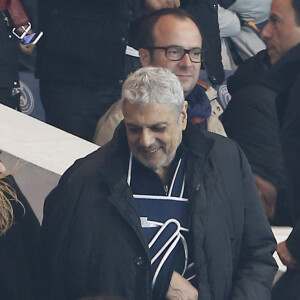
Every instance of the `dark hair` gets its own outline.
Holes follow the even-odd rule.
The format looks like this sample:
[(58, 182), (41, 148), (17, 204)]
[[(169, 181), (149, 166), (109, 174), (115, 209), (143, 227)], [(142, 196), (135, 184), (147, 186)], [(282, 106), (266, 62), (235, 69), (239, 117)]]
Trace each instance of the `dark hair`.
[(135, 22), (134, 26), (135, 28), (134, 33), (135, 37), (133, 43), (133, 47), (137, 49), (154, 46), (155, 41), (154, 39), (153, 30), (155, 25), (160, 18), (167, 15), (171, 15), (176, 18), (184, 20), (185, 19), (190, 19), (194, 22), (198, 29), (201, 35), (200, 29), (195, 20), (189, 13), (182, 9), (176, 8), (165, 8), (160, 10), (159, 10), (143, 15)]
[(295, 12), (296, 18), (295, 20), (297, 25), (300, 26), (300, 0), (292, 0), (292, 6)]

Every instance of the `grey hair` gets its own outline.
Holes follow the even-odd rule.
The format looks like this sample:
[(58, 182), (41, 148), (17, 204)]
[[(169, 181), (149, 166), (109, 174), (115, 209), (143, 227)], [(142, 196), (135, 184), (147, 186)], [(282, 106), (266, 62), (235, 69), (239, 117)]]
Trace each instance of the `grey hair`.
[(139, 69), (133, 73), (131, 73), (124, 83), (122, 90), (122, 99), (124, 103), (127, 101), (135, 105), (143, 107), (148, 104), (171, 104), (178, 119), (183, 109), (185, 99), (183, 90), (179, 80), (170, 70), (160, 67), (154, 67), (144, 67)]

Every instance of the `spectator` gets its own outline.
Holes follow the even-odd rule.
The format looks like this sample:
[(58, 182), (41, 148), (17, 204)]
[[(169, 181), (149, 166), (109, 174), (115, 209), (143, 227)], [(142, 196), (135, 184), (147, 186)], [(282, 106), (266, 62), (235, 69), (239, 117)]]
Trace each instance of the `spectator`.
[(299, 265), (300, 259), (300, 155), (300, 104), (299, 100), (300, 88), (300, 26), (300, 0), (273, 0), (269, 20), (262, 32), (262, 37), (266, 39), (268, 52), (270, 56), (277, 82), (282, 88), (277, 98), (277, 104), (281, 134), (283, 153), (286, 165), (288, 180), (288, 185), (287, 194), (289, 201), (292, 217), (293, 229), (287, 240), (279, 244), (277, 248), (278, 254), (282, 261), (288, 268), (287, 272), (278, 281), (273, 290), (272, 299), (299, 299), (300, 291), (299, 285), (300, 277)]
[(25, 47), (20, 44), (20, 40), (13, 32), (13, 30), (21, 36), (26, 28), (27, 31), (29, 19), (25, 10), (25, 8), (21, 0), (2, 0), (0, 4), (0, 38), (1, 42), (0, 49), (0, 103), (12, 108), (20, 110), (20, 91), (18, 67), (18, 58), (20, 54), (20, 47), (25, 53), (30, 54), (33, 50), (33, 46), (29, 46)]
[[(169, 299), (222, 299), (227, 300), (254, 299), (269, 300), (272, 281), (277, 269), (272, 253), (275, 248), (275, 241), (263, 212), (247, 160), (235, 143), (224, 137), (198, 130), (193, 124), (187, 124), (187, 104), (184, 100), (183, 90), (177, 76), (167, 69), (148, 67), (139, 69), (124, 82), (122, 95), (124, 120), (117, 129), (112, 141), (87, 157), (76, 162), (62, 177), (58, 185), (46, 199), (42, 229), (42, 263), (46, 288), (44, 300), (75, 299), (94, 295), (121, 297), (132, 300)], [(165, 241), (171, 236), (172, 245), (162, 248)]]
[[(286, 179), (282, 152), (279, 131), (279, 126), (275, 102), (277, 94), (279, 90), (279, 86), (273, 79), (269, 73), (271, 65), (269, 57), (265, 49), (256, 55), (240, 64), (234, 75), (228, 78), (227, 85), (229, 91), (232, 97), (222, 116), (222, 122), (228, 136), (234, 140), (240, 145), (249, 161), (267, 217), (272, 223), (283, 224), (287, 225), (285, 195)], [(275, 212), (276, 216), (274, 220)]]
[[(205, 54), (205, 59), (202, 64), (205, 70), (204, 72), (209, 80), (210, 84), (214, 87), (223, 83), (225, 76), (221, 58), (221, 43), (219, 33), (218, 15), (217, 6), (214, 1), (206, 0), (180, 0), (180, 8), (188, 12), (193, 18), (201, 30), (203, 41), (203, 47)], [(126, 75), (140, 67), (138, 56), (138, 52), (136, 49), (140, 48), (139, 42), (136, 39), (137, 33), (138, 24), (132, 23), (129, 41), (130, 49), (128, 49), (126, 58), (129, 66)], [(143, 20), (142, 16), (139, 20)], [(133, 46), (134, 50), (131, 50)]]
[[(198, 27), (189, 14), (182, 10), (178, 9), (164, 9), (144, 16), (139, 23), (139, 28), (137, 31), (137, 45), (139, 45), (140, 58), (142, 66), (154, 65), (168, 68), (177, 75), (183, 87), (186, 99), (189, 103), (189, 119), (201, 128), (224, 135), (226, 135), (222, 125), (218, 118), (222, 110), (217, 100), (210, 102), (205, 93), (206, 88), (197, 83), (199, 76), (201, 64), (202, 52), (202, 37)], [(94, 141), (101, 146), (111, 139), (114, 131), (117, 126), (123, 118), (121, 107), (122, 107), (122, 101), (117, 101), (99, 121)], [(193, 50), (195, 54), (190, 53), (185, 53), (183, 49)], [(178, 52), (175, 57), (167, 54), (167, 50), (169, 53)], [(156, 49), (157, 46), (164, 49)], [(169, 47), (175, 45), (176, 47)]]

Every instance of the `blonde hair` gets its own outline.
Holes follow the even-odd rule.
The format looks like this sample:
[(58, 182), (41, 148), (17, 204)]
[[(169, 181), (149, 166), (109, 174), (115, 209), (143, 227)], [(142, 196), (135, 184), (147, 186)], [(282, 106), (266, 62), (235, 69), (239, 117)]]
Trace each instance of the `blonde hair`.
[(0, 174), (0, 236), (5, 234), (10, 227), (12, 226), (14, 218), (14, 214), (12, 205), (11, 201), (15, 201), (19, 203), (24, 208), (23, 204), (18, 200), (16, 192), (11, 186), (4, 181), (2, 179), (11, 174), (11, 172), (3, 174)]

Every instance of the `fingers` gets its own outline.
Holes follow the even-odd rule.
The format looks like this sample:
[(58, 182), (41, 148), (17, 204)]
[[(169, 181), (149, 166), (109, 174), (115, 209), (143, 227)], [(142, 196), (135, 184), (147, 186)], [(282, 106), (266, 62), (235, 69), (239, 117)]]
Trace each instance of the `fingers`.
[(180, 7), (180, 0), (146, 0), (145, 2), (148, 7), (154, 10), (158, 10), (164, 8), (176, 8)]
[(184, 278), (179, 274), (177, 272), (173, 272), (173, 273), (169, 287), (166, 297), (167, 300), (179, 300), (177, 299), (184, 300), (197, 300), (198, 298), (198, 292), (196, 288), (191, 285), (191, 283)]
[(292, 269), (296, 268), (297, 264), (297, 262), (292, 256), (286, 246), (286, 243), (284, 242), (280, 243), (279, 243), (277, 247), (277, 252), (283, 264), (287, 266), (288, 268)]
[(0, 160), (0, 173), (5, 173), (6, 171), (6, 169), (2, 162)]
[(175, 8), (181, 7), (180, 6), (180, 0), (175, 0), (173, 1), (174, 7)]
[(31, 55), (35, 47), (36, 46), (31, 44), (29, 45), (24, 45), (20, 43), (20, 45), (19, 43), (22, 52), (27, 55)]

